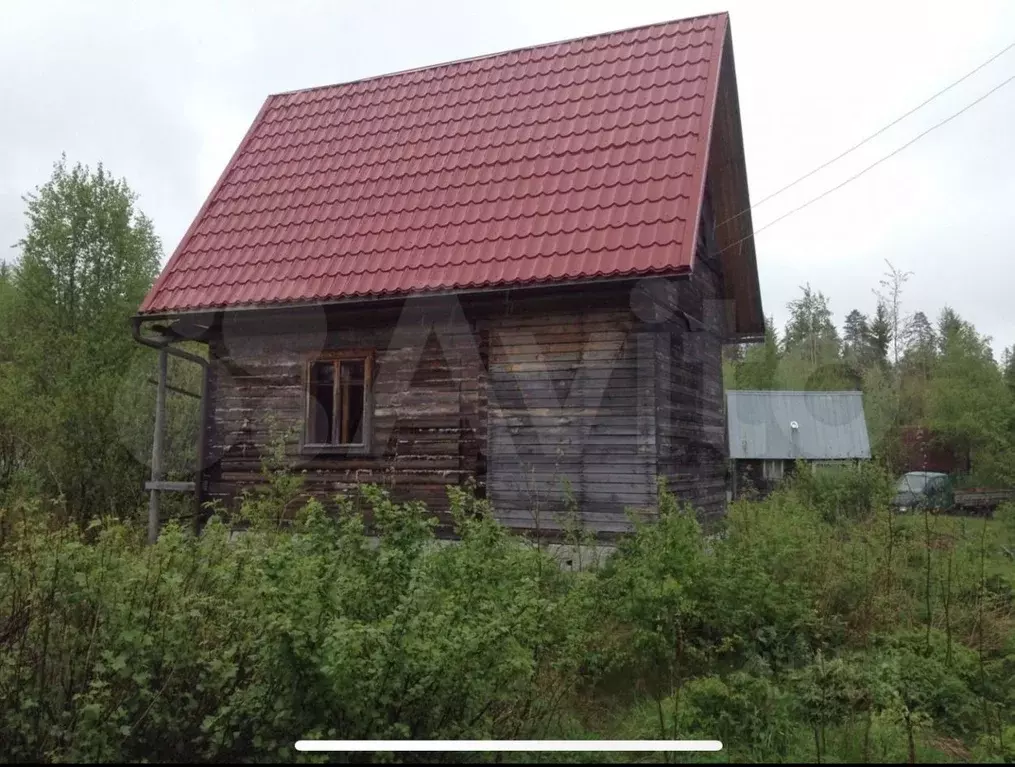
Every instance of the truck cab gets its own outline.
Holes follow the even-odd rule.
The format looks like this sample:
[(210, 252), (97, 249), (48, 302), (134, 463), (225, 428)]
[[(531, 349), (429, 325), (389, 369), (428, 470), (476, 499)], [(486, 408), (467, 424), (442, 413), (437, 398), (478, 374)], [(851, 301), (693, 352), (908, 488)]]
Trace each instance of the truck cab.
[(945, 473), (917, 471), (904, 474), (897, 482), (892, 505), (900, 511), (929, 509), (936, 511), (948, 511), (954, 504), (954, 490), (950, 477)]

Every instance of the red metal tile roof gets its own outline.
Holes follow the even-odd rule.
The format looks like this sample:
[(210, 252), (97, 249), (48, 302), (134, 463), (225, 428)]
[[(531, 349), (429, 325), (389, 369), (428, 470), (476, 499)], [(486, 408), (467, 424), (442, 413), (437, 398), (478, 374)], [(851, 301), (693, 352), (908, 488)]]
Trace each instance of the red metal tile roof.
[(142, 305), (141, 313), (167, 313), (206, 308), (323, 301), (345, 298), (679, 272), (690, 268), (727, 16), (720, 14), (578, 39), (353, 82), (269, 97), (199, 214)]

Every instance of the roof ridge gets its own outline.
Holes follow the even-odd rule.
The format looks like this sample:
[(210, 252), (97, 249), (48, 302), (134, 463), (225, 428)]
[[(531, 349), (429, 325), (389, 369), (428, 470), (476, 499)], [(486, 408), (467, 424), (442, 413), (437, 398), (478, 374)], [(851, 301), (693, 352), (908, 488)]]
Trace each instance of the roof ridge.
[(353, 85), (389, 77), (468, 63), (524, 51), (532, 51), (552, 46), (605, 37), (651, 28), (686, 22), (692, 22), (702, 19), (728, 17), (728, 11), (719, 11), (689, 17), (672, 19), (590, 34), (519, 47), (440, 62), (362, 77), (351, 80), (294, 89), (269, 94), (268, 101), (281, 97)]

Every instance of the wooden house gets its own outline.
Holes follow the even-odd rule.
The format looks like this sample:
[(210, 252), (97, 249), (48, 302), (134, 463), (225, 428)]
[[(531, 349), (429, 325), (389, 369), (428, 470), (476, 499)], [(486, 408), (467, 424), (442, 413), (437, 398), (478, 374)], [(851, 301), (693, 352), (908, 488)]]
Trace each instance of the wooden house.
[[(439, 512), (447, 507), (446, 486), (473, 480), (505, 523), (521, 530), (554, 531), (570, 498), (590, 528), (604, 536), (627, 529), (625, 507), (652, 509), (659, 477), (706, 516), (723, 511), (727, 455), (721, 381), (721, 344), (763, 336), (764, 325), (755, 258), (729, 17), (723, 14), (669, 22), (269, 97), (134, 319), (136, 339), (173, 355), (185, 339), (208, 344), (198, 499), (229, 501), (258, 481), (261, 459), (280, 434), (292, 467), (305, 471), (307, 491), (326, 499), (361, 482), (382, 483), (400, 498), (421, 499)], [(153, 498), (163, 488), (156, 465)]]

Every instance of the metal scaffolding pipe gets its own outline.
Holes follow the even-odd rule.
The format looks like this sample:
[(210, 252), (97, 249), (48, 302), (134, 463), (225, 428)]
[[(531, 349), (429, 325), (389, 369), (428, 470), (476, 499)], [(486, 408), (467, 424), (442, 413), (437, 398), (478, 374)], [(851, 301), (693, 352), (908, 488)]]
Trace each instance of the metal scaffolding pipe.
[[(195, 534), (200, 531), (204, 498), (204, 474), (207, 451), (208, 394), (209, 390), (209, 365), (206, 359), (198, 355), (173, 347), (173, 342), (180, 339), (171, 336), (145, 337), (140, 330), (142, 322), (156, 317), (134, 316), (132, 320), (132, 335), (137, 342), (160, 352), (159, 392), (156, 405), (156, 438), (159, 443), (159, 459), (158, 468), (161, 473), (165, 420), (165, 392), (168, 387), (166, 379), (168, 366), (167, 354), (198, 364), (202, 369), (202, 382), (199, 412), (199, 424), (200, 432), (198, 436), (196, 477), (194, 485), (195, 497), (195, 510), (193, 520)], [(160, 490), (152, 488), (149, 509), (149, 540), (157, 539), (159, 523), (158, 515)], [(165, 487), (163, 479), (156, 476), (155, 445), (153, 440), (153, 468), (152, 481), (156, 487)], [(160, 426), (160, 411), (162, 419)]]
[[(154, 484), (163, 480), (163, 456), (165, 425), (166, 392), (168, 369), (168, 356), (167, 351), (165, 347), (159, 349), (159, 363), (154, 432), (152, 454), (151, 479)], [(158, 538), (160, 526), (160, 504), (161, 490), (153, 487), (150, 492), (148, 520), (148, 540), (150, 544), (154, 544)]]

